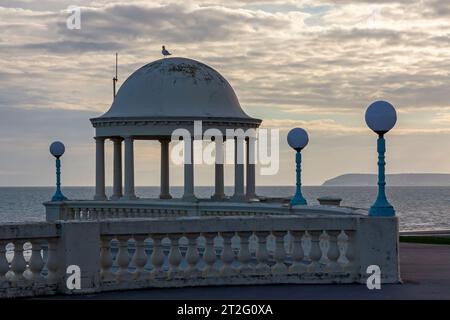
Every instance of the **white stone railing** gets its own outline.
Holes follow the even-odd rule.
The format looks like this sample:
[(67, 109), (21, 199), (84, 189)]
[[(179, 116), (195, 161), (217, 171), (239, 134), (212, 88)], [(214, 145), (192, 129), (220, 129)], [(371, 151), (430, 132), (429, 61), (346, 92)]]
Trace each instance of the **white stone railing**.
[[(136, 218), (8, 225), (0, 225), (0, 297), (44, 295), (58, 293), (82, 293), (140, 288), (238, 284), (243, 285), (273, 283), (342, 283), (365, 282), (367, 265), (377, 264), (381, 267), (383, 283), (399, 282), (398, 261), (398, 223), (396, 218), (375, 218), (359, 215), (342, 215), (325, 216), (311, 215), (283, 215), (202, 217)], [(81, 289), (70, 290), (66, 286), (66, 268), (71, 265), (78, 265), (81, 271)], [(31, 243), (31, 255), (28, 260), (24, 247), (25, 242)], [(48, 244), (47, 258), (41, 248), (43, 243)], [(6, 252), (6, 246), (14, 243), (14, 252)]]
[[(113, 290), (129, 288), (168, 287), (203, 285), (251, 284), (278, 283), (351, 283), (359, 280), (354, 248), (356, 223), (355, 219), (343, 219), (336, 225), (331, 228), (324, 218), (305, 224), (306, 219), (294, 216), (276, 217), (267, 217), (241, 217), (181, 218), (175, 223), (169, 220), (123, 221), (119, 223), (104, 223), (101, 227), (101, 252), (100, 257), (101, 285), (104, 290)], [(130, 253), (130, 243), (134, 248)], [(115, 244), (113, 251), (112, 240)]]
[(46, 295), (56, 293), (59, 280), (59, 276), (57, 250), (58, 239), (56, 225), (49, 223), (24, 223), (20, 224), (4, 224), (0, 225), (0, 297), (11, 297), (37, 295)]
[(169, 217), (198, 216), (251, 216), (274, 215), (299, 214), (350, 214), (361, 213), (361, 210), (342, 207), (335, 207), (315, 205), (309, 206), (301, 206), (290, 208), (288, 204), (276, 203), (246, 203), (220, 202), (204, 201), (196, 203), (168, 200), (170, 201), (161, 200), (142, 199), (131, 201), (76, 201), (72, 200), (60, 202), (45, 202), (47, 221), (53, 221), (62, 220), (66, 221), (77, 220), (106, 220), (128, 218), (146, 218)]

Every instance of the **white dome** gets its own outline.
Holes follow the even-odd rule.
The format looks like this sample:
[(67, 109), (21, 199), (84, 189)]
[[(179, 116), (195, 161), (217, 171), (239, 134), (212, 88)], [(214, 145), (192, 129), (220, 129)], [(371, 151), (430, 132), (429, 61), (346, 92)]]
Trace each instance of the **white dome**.
[(121, 86), (111, 107), (101, 118), (159, 118), (164, 117), (189, 118), (240, 118), (251, 119), (242, 109), (233, 89), (224, 77), (210, 67), (197, 61), (185, 58), (165, 58), (150, 63), (135, 71)]

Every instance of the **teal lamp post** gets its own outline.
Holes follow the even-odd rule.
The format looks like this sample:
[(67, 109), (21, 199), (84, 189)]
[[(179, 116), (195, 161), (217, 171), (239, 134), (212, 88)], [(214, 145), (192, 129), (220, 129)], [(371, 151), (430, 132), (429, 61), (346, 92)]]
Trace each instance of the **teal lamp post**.
[(393, 106), (389, 103), (385, 101), (376, 101), (367, 108), (365, 115), (365, 120), (369, 128), (378, 134), (377, 148), (378, 156), (378, 194), (375, 202), (369, 210), (369, 216), (395, 216), (395, 211), (391, 204), (387, 201), (385, 190), (385, 151), (386, 151), (384, 135), (393, 128), (396, 122), (397, 118), (396, 112)]
[(304, 129), (300, 128), (293, 128), (288, 134), (287, 139), (288, 145), (296, 151), (296, 191), (294, 196), (289, 203), (293, 206), (296, 205), (305, 205), (308, 203), (303, 196), (301, 190), (301, 150), (308, 144), (309, 140), (308, 134)]
[(64, 144), (58, 141), (54, 142), (50, 145), (50, 152), (56, 159), (56, 189), (55, 193), (52, 198), (52, 201), (63, 201), (68, 199), (62, 194), (61, 189), (61, 174), (60, 167), (61, 169), (60, 157), (64, 154), (65, 150), (65, 148)]

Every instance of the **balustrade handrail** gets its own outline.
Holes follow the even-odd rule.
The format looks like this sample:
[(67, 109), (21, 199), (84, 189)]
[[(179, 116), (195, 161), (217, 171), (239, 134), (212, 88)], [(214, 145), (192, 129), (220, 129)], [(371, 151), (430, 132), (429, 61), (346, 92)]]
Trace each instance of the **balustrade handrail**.
[(297, 215), (274, 216), (266, 215), (268, 216), (246, 217), (229, 216), (221, 217), (181, 217), (173, 218), (123, 219), (104, 221), (100, 224), (100, 232), (102, 235), (141, 234), (160, 233), (158, 234), (181, 233), (223, 232), (258, 231), (286, 231), (309, 230), (356, 230), (357, 226), (357, 220), (351, 216), (338, 216), (332, 221), (327, 217), (310, 219)]
[(44, 222), (18, 222), (16, 223), (4, 223), (0, 224), (0, 240), (26, 239), (49, 238), (53, 238), (58, 237), (58, 225), (54, 223)]

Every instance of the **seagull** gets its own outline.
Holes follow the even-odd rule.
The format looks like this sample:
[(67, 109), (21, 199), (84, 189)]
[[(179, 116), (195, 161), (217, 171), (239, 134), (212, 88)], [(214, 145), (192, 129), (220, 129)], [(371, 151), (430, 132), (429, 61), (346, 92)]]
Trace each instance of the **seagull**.
[(162, 55), (166, 57), (167, 56), (171, 55), (171, 53), (167, 50), (166, 49), (164, 45), (162, 47), (162, 52), (161, 50)]

